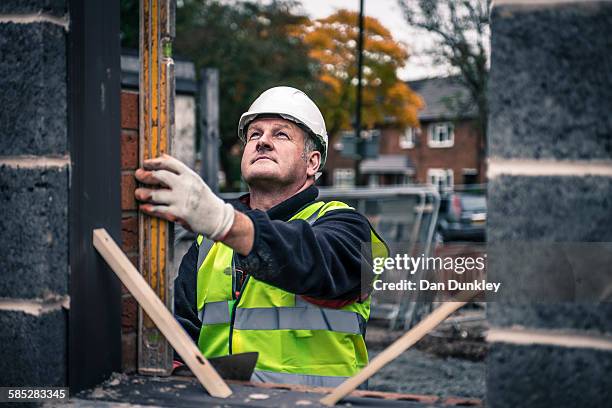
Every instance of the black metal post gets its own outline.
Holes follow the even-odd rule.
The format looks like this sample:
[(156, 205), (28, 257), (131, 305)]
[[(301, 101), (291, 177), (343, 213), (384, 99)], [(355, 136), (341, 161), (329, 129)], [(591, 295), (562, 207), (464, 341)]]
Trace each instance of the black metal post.
[(119, 30), (120, 0), (69, 1), (70, 27), (68, 34), (68, 68), (69, 102), (68, 112), (71, 168), (71, 180), (69, 209), (70, 229), (70, 309), (69, 314), (68, 377), (71, 394), (92, 387), (108, 378), (110, 374), (121, 369), (121, 287), (118, 279), (94, 249), (92, 243), (93, 229), (104, 227), (117, 242), (121, 239), (120, 158), (120, 52)]
[(361, 137), (361, 119), (362, 97), (362, 87), (363, 47), (364, 25), (364, 0), (360, 0), (359, 23), (358, 48), (358, 70), (357, 74), (358, 80), (357, 89), (356, 112), (355, 134), (358, 154), (355, 160), (355, 166), (354, 170), (355, 174), (355, 185), (360, 185), (360, 180), (361, 176), (360, 171), (361, 156), (359, 154), (361, 144), (363, 143)]

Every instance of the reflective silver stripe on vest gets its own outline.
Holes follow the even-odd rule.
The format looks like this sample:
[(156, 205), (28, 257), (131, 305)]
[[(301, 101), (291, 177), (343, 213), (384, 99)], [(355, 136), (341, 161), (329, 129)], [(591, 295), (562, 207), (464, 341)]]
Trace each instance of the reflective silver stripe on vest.
[(255, 370), (251, 378), (251, 382), (261, 382), (285, 384), (298, 384), (316, 387), (331, 387), (335, 388), (350, 377), (334, 376), (324, 376), (271, 372), (269, 371)]
[(230, 323), (230, 316), (229, 309), (227, 301), (220, 301), (214, 302), (205, 303), (203, 309), (198, 312), (198, 316), (203, 324), (209, 324)]
[(280, 330), (284, 329), (303, 330), (325, 330), (355, 334), (362, 334), (361, 330), (363, 317), (357, 313), (348, 311), (318, 308), (292, 307), (271, 307), (269, 308), (237, 308), (235, 317), (234, 328), (242, 330)]

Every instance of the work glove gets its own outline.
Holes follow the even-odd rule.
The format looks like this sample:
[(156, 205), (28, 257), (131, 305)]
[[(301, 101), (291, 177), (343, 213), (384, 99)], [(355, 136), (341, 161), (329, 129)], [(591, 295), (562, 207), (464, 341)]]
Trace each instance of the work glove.
[(196, 233), (204, 235), (213, 240), (222, 239), (232, 227), (234, 219), (234, 208), (216, 196), (198, 174), (180, 161), (166, 154), (160, 157), (144, 161), (143, 169), (138, 169), (135, 175), (138, 180), (146, 184), (162, 187), (158, 189), (138, 188), (135, 193), (136, 198), (147, 203), (140, 205), (140, 209), (144, 212), (173, 222), (177, 222)]

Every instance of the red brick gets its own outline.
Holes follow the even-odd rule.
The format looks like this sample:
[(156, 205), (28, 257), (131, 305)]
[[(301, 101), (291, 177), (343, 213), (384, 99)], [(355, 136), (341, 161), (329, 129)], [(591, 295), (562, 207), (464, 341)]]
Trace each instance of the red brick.
[(123, 217), (121, 223), (121, 231), (122, 243), (121, 247), (124, 252), (130, 252), (138, 250), (138, 219), (136, 215), (132, 215)]
[(121, 135), (121, 166), (122, 170), (135, 170), (138, 166), (138, 149), (139, 139), (138, 132), (133, 130), (122, 130)]
[(136, 201), (134, 196), (134, 192), (136, 187), (136, 182), (133, 173), (127, 173), (121, 175), (121, 210), (136, 210), (137, 206)]
[(121, 129), (129, 129), (138, 130), (139, 126), (139, 106), (138, 93), (131, 92), (125, 91), (121, 91)]
[(137, 332), (138, 318), (138, 305), (136, 300), (130, 295), (124, 295), (122, 298), (122, 333)]
[(128, 373), (136, 371), (137, 363), (137, 335), (134, 331), (134, 333), (126, 333), (122, 334), (122, 371)]

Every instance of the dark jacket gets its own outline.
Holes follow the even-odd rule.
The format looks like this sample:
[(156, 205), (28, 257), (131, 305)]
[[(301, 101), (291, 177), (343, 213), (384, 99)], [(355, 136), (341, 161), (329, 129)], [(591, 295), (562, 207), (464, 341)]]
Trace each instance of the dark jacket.
[[(320, 306), (337, 307), (358, 300), (361, 294), (362, 244), (370, 242), (370, 224), (364, 216), (353, 210), (338, 209), (329, 212), (315, 221), (312, 225), (303, 220), (287, 221), (301, 209), (316, 201), (318, 189), (312, 186), (265, 212), (248, 207), (248, 195), (229, 201), (236, 210), (243, 212), (253, 221), (255, 236), (253, 248), (247, 256), (235, 255), (236, 268), (259, 280), (289, 292), (304, 296)], [(198, 247), (195, 241), (182, 260), (175, 283), (175, 317), (197, 343), (201, 324), (197, 315), (197, 296), (196, 292)]]

